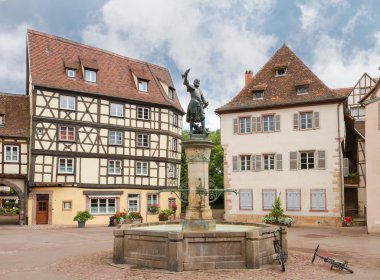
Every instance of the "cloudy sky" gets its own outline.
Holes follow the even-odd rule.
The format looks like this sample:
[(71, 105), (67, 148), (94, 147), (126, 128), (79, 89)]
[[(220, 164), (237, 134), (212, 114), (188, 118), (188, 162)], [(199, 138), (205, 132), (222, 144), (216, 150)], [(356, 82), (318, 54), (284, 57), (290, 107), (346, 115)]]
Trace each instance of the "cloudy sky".
[(365, 71), (373, 77), (380, 77), (380, 6), (377, 0), (356, 1), (342, 0), (203, 0), (107, 0), (0, 0), (0, 91), (25, 94), (25, 40), (27, 27), (115, 52), (127, 56), (158, 64), (167, 67), (170, 71), (183, 106), (186, 107), (189, 99), (181, 80), (181, 74), (186, 68), (191, 68), (190, 79), (199, 78), (203, 89), (210, 104), (207, 113), (208, 128), (215, 129), (219, 127), (219, 118), (213, 113), (215, 109), (230, 100), (243, 87), (245, 70), (250, 69), (257, 72), (276, 50), (285, 42), (330, 88), (353, 86)]

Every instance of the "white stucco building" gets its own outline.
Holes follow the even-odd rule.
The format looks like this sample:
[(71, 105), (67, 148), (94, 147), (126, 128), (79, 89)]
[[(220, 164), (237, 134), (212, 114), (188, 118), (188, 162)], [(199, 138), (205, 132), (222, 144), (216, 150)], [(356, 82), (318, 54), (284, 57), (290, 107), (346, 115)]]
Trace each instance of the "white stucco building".
[(343, 103), (346, 99), (346, 95), (342, 95), (329, 88), (284, 44), (253, 78), (251, 72), (246, 72), (246, 85), (230, 102), (216, 110), (221, 119), (221, 140), (225, 155), (225, 188), (238, 189), (239, 195), (226, 194), (226, 212), (224, 217), (228, 220), (260, 222), (263, 216), (269, 213), (276, 196), (280, 196), (287, 215), (295, 216), (297, 224), (332, 225), (340, 225), (344, 215), (343, 148), (345, 136), (344, 109)]

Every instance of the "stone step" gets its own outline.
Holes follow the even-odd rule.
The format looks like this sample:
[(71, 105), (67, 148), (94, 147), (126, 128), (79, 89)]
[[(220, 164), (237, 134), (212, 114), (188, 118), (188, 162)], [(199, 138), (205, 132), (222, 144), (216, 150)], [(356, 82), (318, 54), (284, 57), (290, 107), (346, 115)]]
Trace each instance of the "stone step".
[(367, 225), (366, 220), (367, 219), (361, 218), (356, 218), (352, 220), (351, 225), (352, 226), (365, 226)]

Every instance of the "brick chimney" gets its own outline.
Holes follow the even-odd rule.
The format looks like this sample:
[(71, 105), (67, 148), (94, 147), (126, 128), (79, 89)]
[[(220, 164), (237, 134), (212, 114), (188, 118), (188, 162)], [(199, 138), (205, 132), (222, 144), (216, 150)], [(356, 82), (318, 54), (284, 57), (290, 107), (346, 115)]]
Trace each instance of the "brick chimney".
[(246, 70), (245, 73), (245, 85), (247, 85), (253, 77), (253, 72), (250, 70)]

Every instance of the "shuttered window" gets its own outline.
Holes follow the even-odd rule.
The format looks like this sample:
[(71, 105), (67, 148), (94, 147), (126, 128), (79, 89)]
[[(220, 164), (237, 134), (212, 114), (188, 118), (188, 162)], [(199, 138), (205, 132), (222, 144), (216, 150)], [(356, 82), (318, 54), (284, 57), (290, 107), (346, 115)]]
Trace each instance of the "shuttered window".
[(319, 112), (314, 112), (313, 128), (319, 128), (320, 124), (319, 117)]
[(298, 153), (296, 152), (290, 152), (290, 170), (297, 170), (298, 168)]
[(252, 194), (252, 190), (240, 190), (239, 193), (239, 201), (240, 209), (243, 210), (252, 210), (253, 208)]
[(261, 117), (252, 117), (252, 132), (254, 133), (261, 132), (262, 128), (261, 123)]
[(238, 158), (237, 156), (233, 156), (232, 158), (233, 166), (233, 171), (236, 171), (234, 172), (238, 171)]
[(313, 127), (313, 113), (311, 112), (303, 112), (305, 113), (300, 113), (300, 129), (312, 129)]
[(299, 112), (301, 113), (297, 113), (293, 114), (293, 129), (295, 130), (299, 130), (316, 129), (320, 127), (320, 117), (319, 112)]
[(315, 152), (313, 151), (303, 151), (299, 153), (300, 155), (300, 169), (314, 169), (315, 167)]
[(289, 210), (297, 211), (301, 210), (301, 191), (299, 190), (286, 190), (286, 204), (287, 202), (286, 209)]
[(253, 155), (252, 158), (252, 170), (255, 171), (259, 171), (262, 169), (262, 165), (261, 163), (262, 159), (261, 155)]
[(238, 133), (238, 119), (236, 118), (234, 119), (233, 120), (233, 133), (236, 134)]
[(264, 190), (262, 191), (263, 195), (263, 210), (271, 210), (273, 205), (275, 201), (276, 195), (276, 190)]
[(319, 189), (321, 190), (311, 190), (311, 210), (320, 211), (326, 210), (326, 194), (325, 190)]
[(282, 158), (282, 154), (276, 154), (276, 170), (281, 171), (283, 169)]
[(325, 151), (317, 151), (317, 159), (318, 169), (324, 169), (326, 168), (325, 157)]
[(251, 169), (251, 156), (249, 155), (242, 155), (244, 156), (240, 156), (240, 170), (243, 171), (247, 171)]
[(273, 170), (275, 169), (275, 165), (274, 156), (273, 154), (271, 155), (263, 155), (264, 163), (264, 170)]
[(293, 114), (293, 128), (294, 130), (298, 130), (299, 126), (298, 113), (294, 113), (296, 114)]
[(275, 131), (280, 131), (281, 127), (280, 119), (280, 115), (275, 115)]
[(344, 177), (348, 177), (349, 173), (349, 160), (348, 158), (344, 158), (343, 163), (343, 171)]
[(263, 125), (263, 132), (270, 132), (274, 131), (274, 115), (265, 115), (262, 117)]
[(243, 117), (239, 118), (240, 133), (251, 133), (251, 118), (249, 117)]

